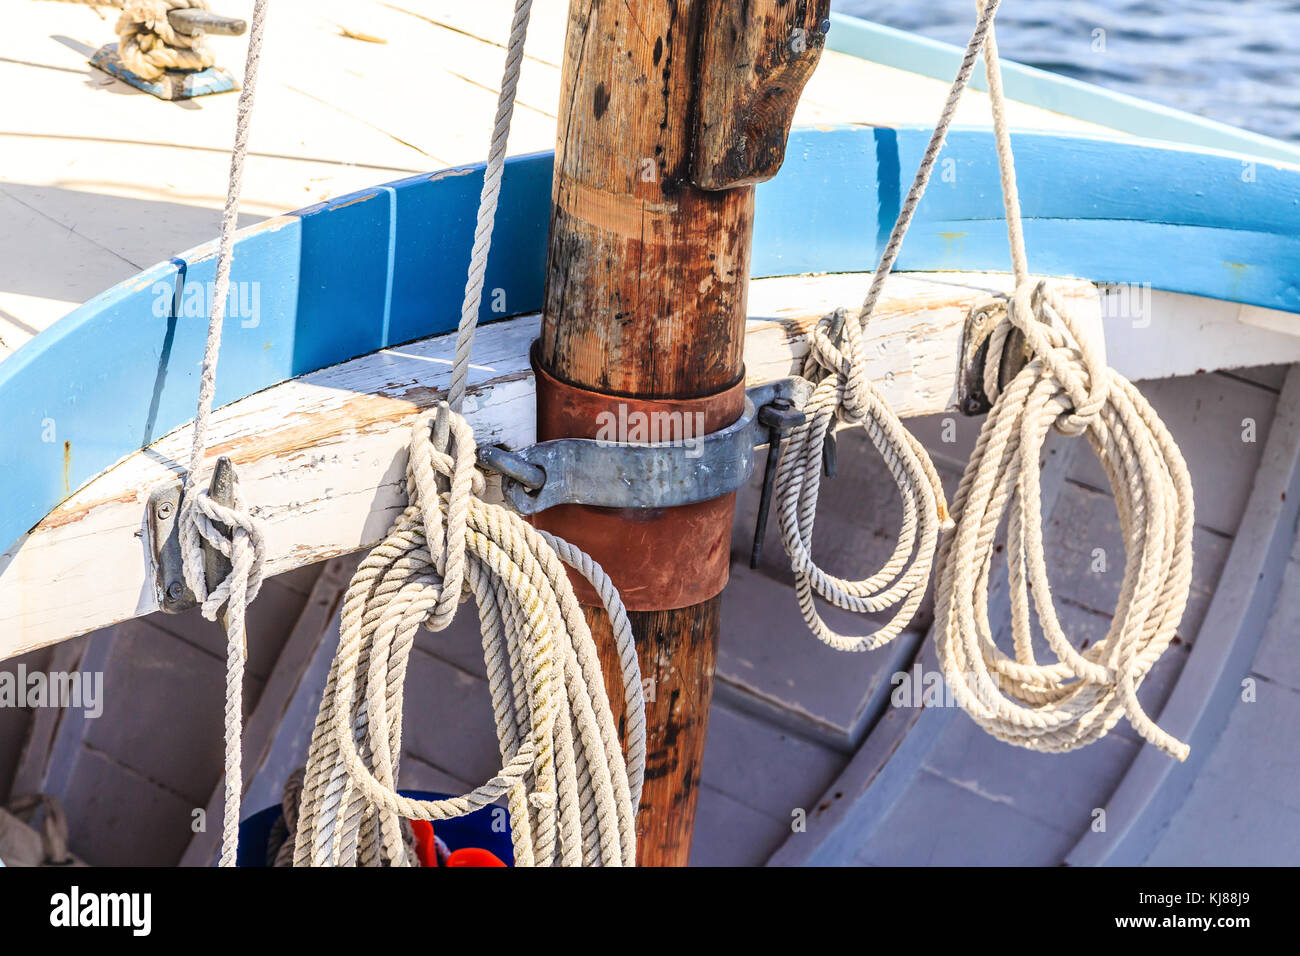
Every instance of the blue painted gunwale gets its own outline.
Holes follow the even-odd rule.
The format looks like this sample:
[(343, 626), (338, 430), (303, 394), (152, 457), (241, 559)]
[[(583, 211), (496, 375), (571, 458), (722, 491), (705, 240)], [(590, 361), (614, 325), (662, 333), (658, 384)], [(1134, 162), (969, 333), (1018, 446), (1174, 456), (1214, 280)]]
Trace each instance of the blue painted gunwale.
[[(1025, 133), (1014, 138), (1032, 269), (1107, 282), (1148, 282), (1157, 288), (1300, 312), (1300, 167), (1248, 162), (1237, 156), (1083, 137)], [(395, 344), (455, 329), (483, 167), (473, 166), (403, 179), (271, 220), (240, 232), (233, 261), (234, 302), (257, 288), (257, 315), (227, 318), (217, 381), (218, 407), (305, 373)], [(206, 315), (173, 308), (197, 284), (210, 289), (215, 267), (215, 242), (156, 265), (86, 303), (0, 363), (0, 542), (14, 542), (68, 495), (124, 458), (192, 419)], [(837, 127), (793, 132), (782, 173), (758, 189), (752, 272), (755, 277), (872, 269), (928, 138), (929, 128)], [(1005, 271), (1009, 262), (995, 152), (987, 130), (954, 130), (898, 262), (902, 270)], [(541, 308), (552, 166), (550, 153), (513, 158), (507, 166), (486, 288), (504, 290), (507, 315)], [(499, 319), (488, 296), (482, 319)]]

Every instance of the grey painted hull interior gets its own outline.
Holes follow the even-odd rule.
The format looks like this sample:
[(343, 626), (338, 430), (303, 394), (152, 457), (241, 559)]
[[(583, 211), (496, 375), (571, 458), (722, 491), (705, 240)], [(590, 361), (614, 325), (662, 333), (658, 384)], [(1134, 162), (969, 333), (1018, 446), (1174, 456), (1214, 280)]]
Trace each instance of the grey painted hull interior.
[[(1065, 756), (1011, 748), (985, 735), (965, 714), (925, 690), (931, 650), (925, 608), (909, 634), (881, 652), (847, 656), (821, 646), (803, 629), (774, 530), (761, 568), (748, 569), (746, 536), (757, 497), (757, 477), (740, 505), (692, 862), (696, 864), (1053, 865), (1091, 854), (1090, 862), (1271, 865), (1300, 860), (1300, 803), (1296, 797), (1300, 744), (1290, 729), (1300, 720), (1300, 655), (1293, 644), (1300, 613), (1300, 551), (1292, 513), (1282, 531), (1286, 548), (1273, 603), (1255, 616), (1252, 652), (1240, 672), (1221, 675), (1235, 697), (1216, 732), (1198, 741), (1198, 766), (1175, 784), (1158, 821), (1119, 821), (1110, 803), (1135, 767), (1143, 747), (1123, 724), (1096, 745)], [(204, 862), (190, 827), (194, 807), (207, 806), (221, 778), (221, 747), (214, 716), (220, 713), (225, 640), (217, 627), (192, 612), (179, 616), (152, 615), (4, 662), (6, 671), (101, 668), (108, 688), (101, 719), (85, 721), (70, 712), (46, 727), (48, 712), (0, 708), (0, 792), (52, 791), (67, 807), (73, 850), (89, 862), (161, 865)], [(1140, 690), (1144, 705), (1157, 714), (1175, 692), (1199, 649), (1236, 637), (1214, 626), (1236, 548), (1259, 551), (1238, 533), (1250, 519), (1261, 472), (1294, 470), (1300, 397), (1296, 371), (1280, 365), (1161, 380), (1141, 386), (1185, 450), (1199, 496), (1194, 587), (1178, 640)], [(468, 615), (445, 634), (422, 633), (411, 667), (401, 784), (411, 788), (461, 792), (495, 771), (495, 740), (474, 620)], [(313, 673), (328, 667), (333, 602), (354, 558), (341, 558), (276, 578), (253, 607), (247, 702), (253, 741), (260, 697), (270, 687), (285, 718), (277, 740), (247, 757), (264, 763), (247, 796), (249, 812), (276, 802), (282, 777), (303, 762), (318, 687), (287, 694), (281, 684), (315, 631), (324, 638)], [(1062, 621), (1082, 640), (1103, 636), (1122, 572), (1122, 542), (1107, 485), (1086, 447), (1059, 441), (1044, 504), (1048, 549)], [(879, 561), (892, 545), (893, 486), (870, 446), (850, 431), (841, 440), (843, 478), (827, 483), (821, 547), (847, 568)], [(911, 421), (953, 491), (979, 422), (940, 415)], [(1090, 844), (1123, 828), (1132, 831), (1099, 851)], [(1257, 422), (1257, 441), (1242, 441), (1245, 419)]]

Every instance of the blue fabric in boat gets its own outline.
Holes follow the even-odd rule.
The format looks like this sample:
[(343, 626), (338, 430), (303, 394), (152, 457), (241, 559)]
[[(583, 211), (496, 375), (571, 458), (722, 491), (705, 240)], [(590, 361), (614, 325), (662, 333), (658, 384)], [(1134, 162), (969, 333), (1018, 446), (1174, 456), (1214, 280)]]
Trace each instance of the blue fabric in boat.
[[(435, 822), (434, 829), (436, 836), (443, 840), (452, 852), (464, 848), (476, 848), (488, 850), (509, 866), (513, 866), (513, 852), (507, 816), (501, 808), (487, 807), (463, 817)], [(276, 822), (281, 819), (282, 811), (279, 806), (272, 806), (250, 816), (241, 823), (236, 866), (248, 868), (268, 867), (266, 852), (269, 835)], [(414, 790), (400, 790), (404, 796), (423, 800), (446, 799), (447, 794)], [(493, 830), (493, 814), (498, 811), (504, 824), (504, 831)]]

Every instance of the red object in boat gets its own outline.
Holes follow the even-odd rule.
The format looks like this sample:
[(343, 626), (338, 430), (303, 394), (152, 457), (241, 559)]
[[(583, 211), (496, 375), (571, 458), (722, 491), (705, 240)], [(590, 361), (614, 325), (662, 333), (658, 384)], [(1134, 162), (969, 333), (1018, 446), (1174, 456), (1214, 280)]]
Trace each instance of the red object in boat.
[(462, 848), (453, 852), (446, 861), (445, 866), (452, 867), (506, 867), (505, 863), (494, 854), (487, 850), (478, 848)]
[(436, 867), (440, 865), (437, 857), (436, 840), (431, 822), (426, 820), (411, 820), (411, 824), (414, 836), (416, 853), (422, 867)]
[(439, 841), (435, 835), (431, 822), (424, 820), (411, 820), (416, 854), (422, 867), (506, 867), (505, 863), (490, 851), (478, 848), (462, 848), (449, 854), (443, 849), (443, 853), (439, 854)]

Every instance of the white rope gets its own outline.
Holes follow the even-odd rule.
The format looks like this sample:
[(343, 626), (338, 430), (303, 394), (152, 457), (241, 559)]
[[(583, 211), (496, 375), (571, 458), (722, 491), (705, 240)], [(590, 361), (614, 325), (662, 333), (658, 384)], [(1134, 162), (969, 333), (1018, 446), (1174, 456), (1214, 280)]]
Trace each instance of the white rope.
[(477, 213), (475, 232), (458, 330), (457, 344), (448, 392), (448, 403), (453, 411), (460, 412), (467, 385), (470, 356), (480, 307), (495, 218), (504, 170), (506, 150), (523, 56), (532, 0), (517, 0), (508, 43), (502, 82)]
[[(354, 575), (344, 600), (340, 642), (313, 735), (297, 831), (295, 865), (367, 865), (408, 863), (400, 835), (400, 818), (438, 820), (478, 810), (505, 796), (517, 865), (631, 865), (635, 859), (635, 814), (644, 773), (644, 717), (639, 674), (631, 630), (614, 588), (596, 565), (571, 546), (538, 532), (505, 507), (481, 501), (485, 481), (474, 467), (475, 444), (469, 424), (442, 405), (446, 435), (438, 435), (436, 413), (424, 414), (414, 426), (408, 472), (409, 505)], [(419, 625), (440, 631), (451, 622), (465, 580), (477, 603), (489, 686), (503, 763), (500, 773), (467, 795), (438, 801), (418, 801), (396, 793), (406, 665)], [(597, 589), (610, 615), (623, 664), (624, 697), (628, 712), (628, 757), (624, 760), (605, 690), (595, 645), (561, 560), (577, 566)]]
[[(268, 0), (257, 0), (253, 12), (243, 88), (238, 101), (236, 131), (226, 200), (222, 215), (218, 256), (183, 505), (179, 520), (184, 575), (188, 586), (202, 606), (203, 616), (213, 621), (225, 607), (224, 625), (228, 636), (225, 710), (224, 789), (221, 866), (235, 866), (243, 781), (241, 753), (243, 711), (242, 688), (247, 650), (245, 611), (260, 590), (265, 547), (262, 524), (245, 510), (236, 475), (233, 479), (232, 507), (214, 502), (207, 490), (208, 473), (203, 469), (208, 428), (215, 394), (215, 379), (233, 255), (237, 218)], [(218, 586), (210, 590), (205, 579), (203, 545), (205, 541), (231, 561), (231, 570)]]
[[(777, 482), (783, 540), (795, 572), (798, 603), (815, 636), (844, 651), (878, 647), (895, 637), (912, 617), (924, 590), (944, 505), (938, 479), (923, 449), (898, 421), (867, 380), (862, 336), (928, 181), (981, 48), (984, 53), (1016, 291), (1011, 303), (996, 298), (975, 307), (994, 320), (985, 365), (985, 391), (994, 403), (952, 506), (956, 529), (939, 550), (935, 627), (944, 676), (959, 703), (986, 730), (1003, 740), (1037, 750), (1067, 751), (1097, 740), (1124, 715), (1145, 739), (1181, 760), (1188, 748), (1156, 726), (1137, 701), (1137, 687), (1173, 637), (1187, 600), (1191, 578), (1192, 490), (1184, 462), (1165, 427), (1134, 386), (1107, 368), (1103, 351), (1046, 282), (1033, 282), (1029, 271), (994, 28), (998, 0), (983, 0), (958, 74), (881, 258), (857, 323), (830, 315), (816, 328), (804, 374), (820, 379), (806, 408), (807, 424), (793, 433), (779, 466)], [(1041, 534), (1039, 457), (1048, 429), (1071, 435), (1086, 434), (1110, 480), (1125, 537), (1126, 567), (1119, 600), (1107, 638), (1080, 654), (1063, 633), (1052, 603)], [(899, 543), (881, 572), (860, 582), (830, 576), (813, 562), (811, 548), (824, 442), (836, 419), (862, 423), (885, 460), (904, 500)], [(1006, 515), (1014, 659), (996, 647), (988, 612), (989, 578), (997, 531)], [(846, 609), (870, 613), (898, 607), (889, 622), (870, 635), (847, 637), (833, 632), (817, 615), (816, 595)], [(997, 382), (1004, 349), (1023, 347), (1031, 359), (1002, 393)], [(1058, 663), (1041, 666), (1035, 661), (1029, 591), (1040, 628)], [(848, 345), (836, 340), (842, 327)]]
[[(907, 430), (870, 381), (865, 346), (865, 331), (925, 189), (996, 11), (998, 0), (993, 0), (981, 14), (940, 117), (890, 235), (857, 319), (846, 321), (844, 315), (828, 316), (816, 327), (803, 374), (818, 383), (804, 409), (808, 421), (792, 433), (782, 453), (775, 484), (782, 539), (795, 576), (797, 600), (805, 620), (815, 636), (831, 646), (850, 652), (877, 648), (894, 639), (910, 622), (927, 588), (940, 530), (951, 526), (940, 479), (924, 448)], [(812, 558), (813, 536), (825, 442), (838, 421), (862, 425), (886, 463), (902, 498), (903, 517), (897, 546), (883, 567), (872, 576), (855, 581), (825, 573)], [(860, 613), (877, 613), (897, 608), (886, 623), (871, 633), (853, 636), (839, 635), (822, 620), (815, 605), (817, 596), (840, 608)], [(843, 330), (844, 343), (832, 330)]]
[[(408, 506), (356, 572), (344, 600), (340, 641), (314, 731), (301, 799), (294, 854), (295, 865), (408, 865), (411, 861), (401, 834), (401, 818), (435, 820), (466, 814), (506, 798), (517, 865), (634, 865), (635, 817), (644, 777), (645, 719), (639, 667), (630, 625), (615, 587), (596, 563), (574, 546), (534, 529), (510, 510), (482, 500), (486, 483), (475, 469), (476, 447), (470, 426), (457, 410), (463, 400), (531, 2), (517, 0), (502, 87), (484, 180), (447, 404), (416, 420), (407, 467)], [(502, 762), (499, 774), (466, 795), (434, 802), (409, 799), (396, 792), (407, 660), (420, 625), (438, 632), (449, 625), (466, 588), (476, 601)], [(565, 569), (567, 563), (592, 582), (609, 616), (620, 659), (626, 714), (626, 759), (615, 726), (594, 641)]]
[[(1134, 386), (1107, 367), (1102, 348), (1045, 281), (1030, 280), (994, 34), (990, 29), (985, 53), (1016, 284), (1013, 301), (994, 300), (976, 306), (996, 318), (985, 364), (985, 393), (994, 401), (952, 506), (958, 532), (944, 542), (939, 559), (935, 625), (944, 677), (959, 704), (987, 731), (1005, 741), (1036, 750), (1065, 752), (1097, 740), (1124, 716), (1148, 742), (1181, 761), (1189, 747), (1156, 726), (1137, 700), (1137, 688), (1173, 637), (1188, 599), (1192, 561), (1193, 493), (1185, 462), (1163, 423)], [(1039, 458), (1049, 428), (1067, 435), (1085, 434), (1108, 477), (1124, 537), (1126, 562), (1119, 598), (1106, 638), (1080, 653), (1058, 623), (1045, 566), (1040, 513)], [(988, 614), (988, 593), (995, 538), (1005, 515), (1007, 519), (1007, 553), (1014, 657), (1007, 656), (996, 645)], [(1018, 347), (1012, 329), (1022, 334), (1030, 360), (999, 394), (998, 372), (1004, 348)], [(1030, 595), (1040, 631), (1057, 662), (1039, 665), (1033, 645)]]

